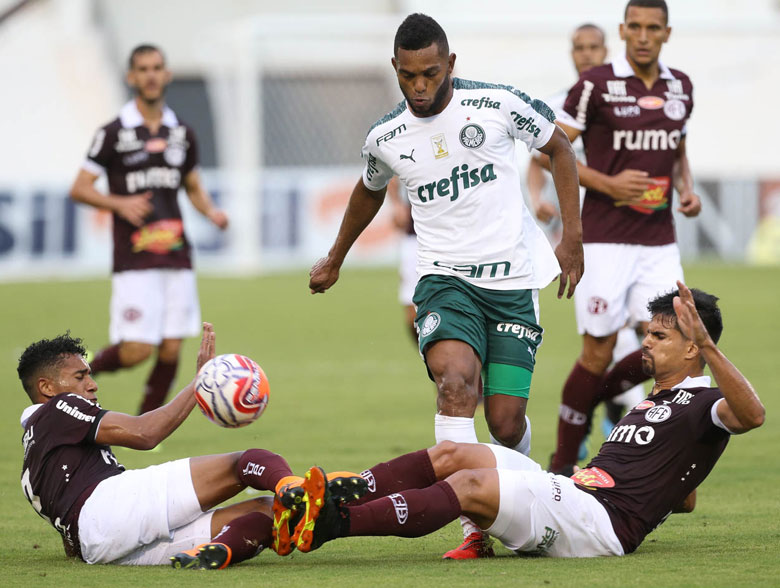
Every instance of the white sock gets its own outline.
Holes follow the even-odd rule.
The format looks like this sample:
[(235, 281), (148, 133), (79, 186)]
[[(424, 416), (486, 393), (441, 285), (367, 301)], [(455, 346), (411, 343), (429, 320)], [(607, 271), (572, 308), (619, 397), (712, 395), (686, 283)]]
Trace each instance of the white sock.
[[(436, 414), (434, 423), (435, 429), (435, 438), (437, 443), (445, 440), (464, 443), (478, 443), (473, 418), (445, 416), (447, 415)], [(462, 526), (464, 537), (474, 532), (479, 532), (480, 530), (470, 519), (464, 516), (460, 516), (459, 519)]]
[(436, 442), (449, 441), (464, 443), (478, 443), (474, 425), (474, 418), (445, 416), (447, 415), (436, 414), (434, 424)]
[[(514, 447), (512, 449), (526, 456), (530, 456), (531, 444), (531, 425), (529, 417), (525, 415), (526, 426), (524, 434), (520, 442)], [(502, 445), (499, 441), (494, 438), (491, 433), (490, 437), (491, 441), (494, 445)]]

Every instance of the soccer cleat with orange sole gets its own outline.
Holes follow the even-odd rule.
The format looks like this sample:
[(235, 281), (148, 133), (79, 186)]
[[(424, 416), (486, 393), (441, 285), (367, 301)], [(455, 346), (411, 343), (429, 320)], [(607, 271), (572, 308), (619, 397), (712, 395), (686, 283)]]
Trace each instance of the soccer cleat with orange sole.
[(470, 534), (465, 538), (463, 543), (458, 547), (449, 551), (443, 555), (443, 559), (457, 560), (493, 557), (495, 555), (492, 546), (492, 540), (487, 534), (476, 531)]
[(289, 555), (295, 547), (293, 540), (293, 533), (296, 526), (303, 514), (303, 509), (293, 508), (289, 508), (283, 505), (278, 495), (274, 495), (273, 511), (272, 550), (279, 555), (284, 556)]
[(205, 543), (192, 549), (178, 553), (170, 558), (172, 567), (179, 569), (222, 569), (228, 566), (232, 557), (232, 551), (229, 546), (222, 543)]
[[(342, 504), (359, 499), (368, 491), (368, 482), (357, 473), (346, 471), (334, 471), (326, 474), (329, 489), (333, 499)], [(297, 508), (302, 505), (305, 492), (302, 486), (305, 478), (298, 476), (286, 476), (277, 483), (275, 493), (283, 505), (288, 508)]]

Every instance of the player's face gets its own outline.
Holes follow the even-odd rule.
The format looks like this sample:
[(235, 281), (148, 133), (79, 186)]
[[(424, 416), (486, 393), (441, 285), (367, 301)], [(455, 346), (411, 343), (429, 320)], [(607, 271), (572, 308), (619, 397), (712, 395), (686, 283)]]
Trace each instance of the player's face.
[(584, 28), (576, 32), (572, 38), (572, 50), (571, 55), (578, 74), (582, 73), (593, 67), (603, 64), (607, 54), (607, 49), (604, 43), (604, 37), (598, 29), (592, 28)]
[(133, 67), (128, 71), (127, 82), (141, 99), (149, 103), (157, 102), (163, 98), (166, 87), (170, 81), (171, 77), (170, 71), (166, 68), (163, 56), (158, 51), (148, 51), (134, 56)]
[(63, 393), (73, 393), (91, 401), (95, 401), (98, 388), (96, 383), (91, 376), (91, 370), (84, 358), (78, 355), (68, 355), (60, 365), (60, 371), (55, 377), (51, 379), (49, 384), (51, 389), (46, 391), (52, 396)]
[(626, 45), (626, 55), (629, 61), (637, 67), (644, 68), (654, 65), (658, 60), (662, 46), (668, 39), (672, 29), (667, 24), (663, 10), (659, 8), (632, 7), (628, 9), (624, 23), (620, 23), (620, 36)]
[(452, 96), (452, 88), (451, 77), (455, 59), (455, 53), (448, 56), (440, 55), (437, 42), (421, 50), (405, 50), (399, 47), (397, 56), (391, 60), (398, 79), (400, 88), (406, 99), (411, 112), (418, 117), (425, 117), (439, 114), (447, 105)]
[(647, 332), (641, 344), (641, 357), (642, 367), (645, 374), (653, 377), (657, 380), (681, 371), (691, 356), (691, 341), (685, 337), (677, 327), (676, 319), (659, 315), (655, 315), (648, 325)]

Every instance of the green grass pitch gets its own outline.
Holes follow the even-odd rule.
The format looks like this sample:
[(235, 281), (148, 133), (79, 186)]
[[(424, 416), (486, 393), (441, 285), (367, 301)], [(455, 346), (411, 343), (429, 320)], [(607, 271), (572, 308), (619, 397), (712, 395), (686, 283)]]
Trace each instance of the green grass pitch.
[[(688, 283), (720, 295), (725, 325), (721, 347), (755, 385), (768, 411), (765, 427), (734, 440), (700, 491), (695, 513), (671, 516), (631, 557), (584, 560), (558, 560), (516, 557), (499, 545), (496, 559), (467, 562), (442, 562), (441, 554), (461, 541), (457, 523), (423, 539), (352, 538), (328, 544), (315, 553), (280, 558), (269, 550), (254, 559), (222, 572), (177, 571), (170, 568), (124, 568), (88, 565), (65, 559), (57, 532), (35, 514), (24, 498), (19, 483), (22, 457), (19, 415), (28, 403), (14, 372), (19, 355), (28, 342), (69, 330), (96, 350), (107, 340), (108, 280), (0, 285), (2, 337), (0, 344), (0, 383), (8, 404), (2, 418), (0, 497), (3, 542), (0, 554), (2, 586), (274, 586), (302, 583), (320, 586), (720, 586), (780, 585), (780, 433), (775, 416), (780, 410), (776, 370), (780, 362), (779, 270), (708, 264), (686, 267)], [(186, 456), (262, 447), (284, 454), (295, 471), (302, 472), (311, 465), (359, 471), (375, 463), (433, 443), (434, 390), (402, 323), (402, 313), (396, 299), (396, 273), (393, 269), (361, 270), (346, 268), (336, 286), (324, 296), (308, 294), (306, 271), (251, 279), (200, 279), (203, 318), (215, 323), (218, 351), (247, 354), (263, 365), (271, 384), (271, 404), (258, 422), (241, 430), (218, 429), (196, 411), (155, 453), (116, 449), (118, 460), (133, 469)], [(553, 286), (542, 292), (541, 311), (546, 340), (539, 352), (529, 411), (533, 424), (533, 457), (545, 466), (553, 447), (560, 388), (579, 349), (571, 301), (556, 300)], [(105, 408), (134, 412), (149, 365), (99, 378), (99, 399)], [(186, 343), (176, 386), (180, 389), (192, 375), (197, 345), (192, 339)], [(481, 439), (488, 438), (481, 413), (476, 418)]]

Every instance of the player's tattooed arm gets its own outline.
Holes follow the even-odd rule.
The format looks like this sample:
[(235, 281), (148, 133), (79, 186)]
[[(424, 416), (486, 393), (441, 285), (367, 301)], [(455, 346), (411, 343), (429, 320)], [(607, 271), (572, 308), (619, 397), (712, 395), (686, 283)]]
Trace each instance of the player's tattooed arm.
[(714, 378), (725, 400), (718, 403), (717, 410), (718, 417), (728, 430), (734, 433), (744, 433), (763, 424), (765, 417), (765, 409), (751, 384), (720, 350), (708, 334), (696, 310), (692, 294), (682, 282), (678, 281), (679, 295), (673, 302), (680, 331), (698, 347)]
[(99, 209), (111, 211), (136, 226), (143, 226), (145, 217), (152, 212), (153, 208), (150, 202), (152, 193), (148, 192), (132, 195), (125, 195), (103, 194), (94, 187), (94, 182), (100, 177), (82, 168), (75, 179), (70, 191), (70, 195), (73, 200), (92, 206)]
[(317, 261), (311, 269), (309, 287), (312, 294), (323, 293), (338, 280), (340, 268), (348, 252), (358, 237), (374, 218), (382, 206), (386, 191), (386, 187), (378, 191), (373, 191), (366, 187), (361, 177), (357, 182), (351, 196), (335, 241), (327, 256)]
[[(194, 387), (195, 378), (169, 402), (161, 407), (138, 416), (112, 411), (107, 412), (101, 421), (95, 440), (98, 444), (119, 446), (142, 450), (151, 450), (177, 429), (190, 413), (195, 405)], [(209, 323), (203, 323), (203, 334), (196, 361), (196, 373), (207, 361), (215, 356), (215, 336), (213, 326)]]

